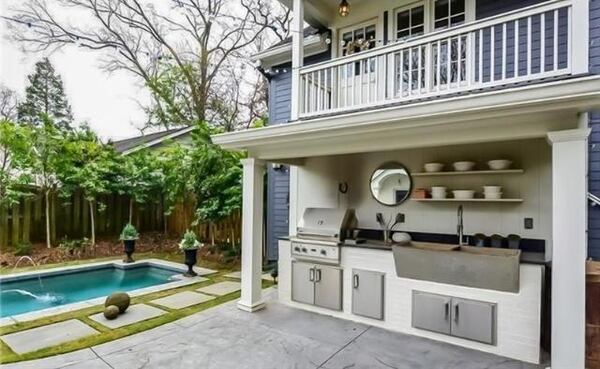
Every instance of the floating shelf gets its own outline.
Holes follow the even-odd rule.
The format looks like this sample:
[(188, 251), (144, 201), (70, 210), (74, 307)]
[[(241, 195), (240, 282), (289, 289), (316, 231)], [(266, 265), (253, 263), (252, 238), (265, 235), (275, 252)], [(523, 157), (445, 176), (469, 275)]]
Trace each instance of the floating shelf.
[(436, 172), (426, 172), (410, 173), (414, 177), (440, 176), (449, 176), (472, 175), (490, 175), (513, 174), (520, 174), (524, 173), (524, 169), (509, 169), (505, 170), (486, 170), (464, 171), (458, 171)]
[(477, 198), (469, 199), (458, 199), (454, 198), (436, 199), (429, 198), (421, 199), (416, 199), (412, 198), (411, 201), (426, 202), (472, 202), (495, 203), (519, 203), (523, 202), (523, 199), (517, 198), (488, 199)]

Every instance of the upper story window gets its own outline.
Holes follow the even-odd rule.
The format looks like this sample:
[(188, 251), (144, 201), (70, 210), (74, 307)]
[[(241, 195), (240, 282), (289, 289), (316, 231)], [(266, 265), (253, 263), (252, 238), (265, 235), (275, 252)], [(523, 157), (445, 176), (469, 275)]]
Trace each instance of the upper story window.
[(465, 0), (435, 0), (433, 5), (434, 11), (434, 29), (436, 30), (450, 27), (464, 23), (466, 18), (465, 5)]
[(413, 36), (423, 35), (425, 31), (425, 6), (422, 4), (414, 6), (401, 8), (396, 11), (396, 39), (401, 40)]
[(376, 46), (376, 28), (375, 21), (366, 23), (358, 25), (352, 26), (345, 28), (340, 31), (342, 43), (341, 41), (340, 55), (345, 56), (367, 50), (372, 49)]

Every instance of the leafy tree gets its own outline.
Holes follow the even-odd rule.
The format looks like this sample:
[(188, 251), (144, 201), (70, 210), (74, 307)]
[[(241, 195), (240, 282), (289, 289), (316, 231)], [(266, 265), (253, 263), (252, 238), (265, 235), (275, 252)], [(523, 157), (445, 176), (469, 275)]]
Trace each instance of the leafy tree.
[(172, 212), (176, 204), (185, 199), (187, 194), (193, 193), (193, 177), (192, 154), (191, 149), (176, 144), (166, 148), (158, 157), (158, 163), (163, 174), (163, 180), (161, 186), (161, 190), (163, 197), (163, 203), (165, 219), (164, 227), (165, 234), (167, 229), (167, 218)]
[(155, 156), (150, 150), (141, 150), (123, 157), (117, 179), (115, 184), (117, 191), (121, 194), (125, 194), (130, 197), (129, 214), (129, 223), (132, 223), (133, 211), (133, 206), (134, 202), (140, 204), (147, 203), (153, 193), (156, 193), (163, 179), (163, 173)]
[[(240, 154), (226, 151), (213, 144), (198, 144), (194, 151), (192, 161), (194, 165), (194, 192), (197, 202), (196, 216), (198, 221), (207, 222), (212, 225), (218, 221), (230, 215), (241, 208), (242, 200), (242, 169), (240, 163)], [(210, 241), (214, 244), (214, 239)]]
[(17, 117), (18, 97), (15, 91), (5, 86), (0, 84), (0, 119), (12, 121), (16, 121)]
[(38, 126), (43, 124), (43, 116), (50, 118), (56, 125), (62, 129), (69, 129), (73, 118), (70, 105), (65, 94), (61, 77), (55, 71), (48, 58), (45, 58), (35, 64), (35, 72), (28, 76), (29, 84), (26, 88), (25, 93), (25, 101), (18, 105), (18, 121)]
[(0, 120), (0, 208), (5, 207), (5, 208), (18, 203), (21, 198), (26, 196), (31, 193), (23, 188), (30, 183), (30, 177), (25, 170), (26, 166), (27, 153), (28, 147), (32, 132), (28, 127), (18, 125), (6, 120)]
[(26, 156), (27, 169), (40, 191), (45, 198), (46, 245), (49, 249), (51, 246), (50, 221), (50, 196), (57, 191), (60, 183), (57, 175), (61, 166), (63, 143), (64, 145), (64, 133), (56, 127), (50, 118), (42, 113), (42, 125), (33, 129), (27, 150), (27, 158)]
[(95, 134), (87, 127), (71, 132), (67, 135), (62, 152), (62, 159), (58, 176), (61, 182), (61, 194), (68, 197), (77, 190), (81, 190), (85, 199), (89, 204), (91, 231), (90, 239), (91, 245), (95, 245), (95, 214), (98, 208), (102, 211), (105, 205), (99, 202), (99, 197), (110, 192), (111, 186), (115, 179), (114, 174), (117, 159), (117, 155), (111, 146), (103, 145)]

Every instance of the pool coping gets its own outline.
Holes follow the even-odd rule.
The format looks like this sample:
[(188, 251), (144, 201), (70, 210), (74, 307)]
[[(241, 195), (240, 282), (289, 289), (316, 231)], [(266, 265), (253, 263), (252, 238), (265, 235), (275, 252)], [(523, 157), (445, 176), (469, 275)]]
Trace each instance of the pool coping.
[[(31, 271), (16, 273), (0, 276), (0, 282), (7, 282), (16, 281), (22, 279), (28, 279), (33, 276), (45, 277), (63, 273), (66, 271), (71, 271), (75, 272), (112, 266), (121, 269), (128, 269), (143, 266), (153, 266), (180, 272), (187, 272), (187, 267), (179, 263), (158, 259), (144, 259), (131, 263), (125, 263), (119, 260), (97, 262), (93, 263), (51, 268), (40, 271)], [(0, 327), (34, 320), (49, 316), (82, 309), (98, 305), (103, 303), (106, 297), (104, 296), (73, 303), (0, 318)], [(186, 277), (182, 274), (173, 276), (176, 281), (138, 289), (126, 292), (132, 297), (148, 294), (165, 290), (177, 288), (201, 282), (207, 280), (202, 276), (213, 274), (219, 272), (212, 270), (195, 266), (195, 268), (199, 275), (196, 277)]]

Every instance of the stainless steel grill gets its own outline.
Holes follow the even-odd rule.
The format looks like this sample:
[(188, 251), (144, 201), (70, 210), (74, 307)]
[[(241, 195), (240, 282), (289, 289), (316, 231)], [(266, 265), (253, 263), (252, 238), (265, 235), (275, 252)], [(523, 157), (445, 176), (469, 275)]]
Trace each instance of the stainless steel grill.
[(292, 256), (297, 259), (301, 259), (328, 263), (339, 264), (340, 258), (339, 246), (342, 244), (348, 232), (355, 228), (357, 224), (355, 213), (353, 209), (310, 208), (307, 208), (299, 222), (297, 228), (297, 236), (291, 238)]

